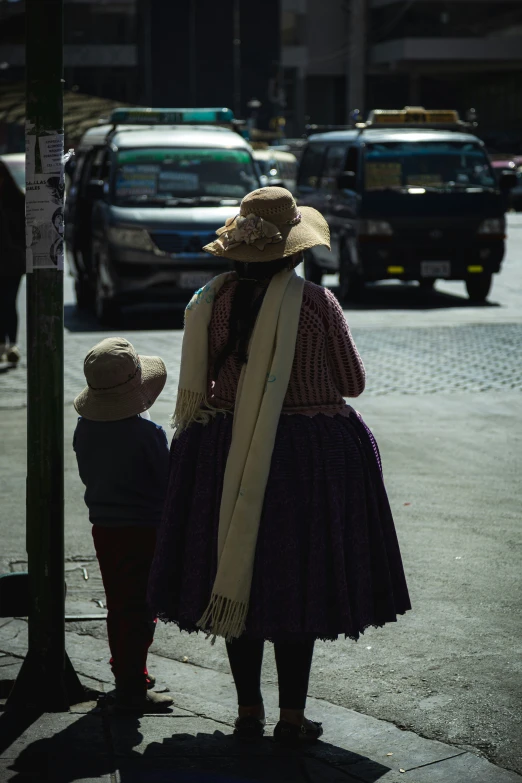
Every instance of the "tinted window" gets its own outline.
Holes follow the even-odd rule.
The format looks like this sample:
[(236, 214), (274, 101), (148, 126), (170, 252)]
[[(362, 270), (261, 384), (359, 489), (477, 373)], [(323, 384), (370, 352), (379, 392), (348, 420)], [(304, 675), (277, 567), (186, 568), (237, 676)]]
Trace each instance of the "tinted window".
[(312, 189), (318, 188), (322, 172), (324, 155), (326, 144), (316, 144), (312, 143), (307, 148), (304, 153), (299, 170), (298, 187)]
[(368, 144), (365, 155), (365, 189), (370, 190), (379, 190), (392, 188), (417, 187), (464, 189), (468, 187), (491, 187), (496, 184), (489, 162), (483, 149), (480, 145), (470, 142), (391, 142)]
[(329, 146), (326, 152), (323, 174), (321, 180), (321, 187), (329, 189), (337, 189), (337, 178), (345, 169), (346, 154), (347, 148), (345, 144), (337, 144)]
[(163, 203), (176, 198), (241, 198), (257, 187), (258, 183), (250, 154), (244, 149), (224, 149), (155, 148), (121, 150), (117, 156), (114, 192), (116, 203), (138, 202), (145, 205)]
[(348, 150), (345, 165), (346, 166), (345, 171), (351, 171), (357, 174), (359, 170), (359, 153), (360, 147), (350, 147)]
[(86, 158), (85, 154), (80, 153), (77, 157), (76, 164), (74, 169), (73, 180), (73, 185), (78, 185), (81, 178), (82, 173)]

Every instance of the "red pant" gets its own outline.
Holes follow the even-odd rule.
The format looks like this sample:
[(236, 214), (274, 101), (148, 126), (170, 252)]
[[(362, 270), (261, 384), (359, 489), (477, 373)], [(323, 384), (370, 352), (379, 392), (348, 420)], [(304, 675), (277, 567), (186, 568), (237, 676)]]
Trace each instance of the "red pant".
[(142, 676), (146, 670), (146, 662), (148, 650), (153, 640), (155, 623), (146, 602), (147, 588), (150, 568), (154, 553), (156, 538), (156, 528), (132, 526), (110, 528), (93, 525), (92, 534), (105, 590), (108, 613), (107, 625), (112, 668), (116, 678), (129, 678)]

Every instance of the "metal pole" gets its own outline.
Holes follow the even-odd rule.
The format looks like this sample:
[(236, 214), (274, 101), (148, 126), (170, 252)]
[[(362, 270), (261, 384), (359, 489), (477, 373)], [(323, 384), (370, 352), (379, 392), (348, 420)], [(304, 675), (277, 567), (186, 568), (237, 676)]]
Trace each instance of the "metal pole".
[(46, 711), (63, 711), (83, 697), (84, 691), (65, 652), (64, 596), (64, 489), (63, 370), (63, 56), (63, 0), (26, 0), (26, 212), (27, 258), (27, 321), (28, 381), (26, 525), (30, 599), (29, 618), (29, 650), (8, 701), (9, 708), (37, 707)]
[(351, 0), (349, 19), (349, 53), (348, 58), (346, 116), (348, 121), (352, 111), (356, 109), (365, 114), (365, 91), (366, 71), (367, 37), (366, 0)]
[(233, 85), (234, 107), (234, 113), (237, 118), (241, 116), (241, 43), (240, 20), (240, 0), (234, 0), (233, 13)]

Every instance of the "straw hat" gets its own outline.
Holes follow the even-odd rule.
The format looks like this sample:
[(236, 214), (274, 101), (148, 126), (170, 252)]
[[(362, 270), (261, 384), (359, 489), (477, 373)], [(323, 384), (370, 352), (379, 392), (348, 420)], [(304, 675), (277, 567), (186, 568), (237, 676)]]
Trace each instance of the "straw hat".
[(287, 189), (278, 187), (266, 187), (251, 192), (242, 199), (239, 215), (226, 221), (225, 226), (217, 230), (218, 239), (202, 248), (206, 252), (236, 261), (251, 262), (271, 261), (283, 258), (318, 245), (323, 245), (330, 249), (330, 234), (327, 222), (315, 208), (303, 206), (297, 207), (294, 197)]
[(146, 411), (153, 404), (165, 385), (167, 374), (165, 364), (160, 357), (139, 356), (130, 342), (120, 337), (105, 339), (93, 347), (86, 356), (84, 363), (84, 372), (88, 386), (74, 399), (74, 406), (78, 413), (87, 419), (98, 421), (112, 421), (124, 419)]

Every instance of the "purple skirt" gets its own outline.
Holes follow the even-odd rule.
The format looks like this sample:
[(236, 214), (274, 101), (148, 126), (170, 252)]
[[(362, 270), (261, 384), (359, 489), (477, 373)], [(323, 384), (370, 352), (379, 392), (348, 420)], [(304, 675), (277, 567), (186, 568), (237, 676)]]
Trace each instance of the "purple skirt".
[[(371, 432), (355, 413), (345, 417), (282, 415), (278, 428), (258, 536), (246, 631), (248, 637), (279, 641), (315, 638), (336, 639), (341, 634), (356, 640), (366, 628), (392, 622), (411, 607), (392, 515), (383, 483), (378, 448)], [(149, 604), (160, 619), (177, 624), (182, 630), (195, 631), (209, 600), (217, 568), (217, 544), (220, 502), (225, 468), (232, 432), (232, 416), (219, 415), (206, 426), (194, 424), (172, 444), (168, 492), (149, 584)]]

